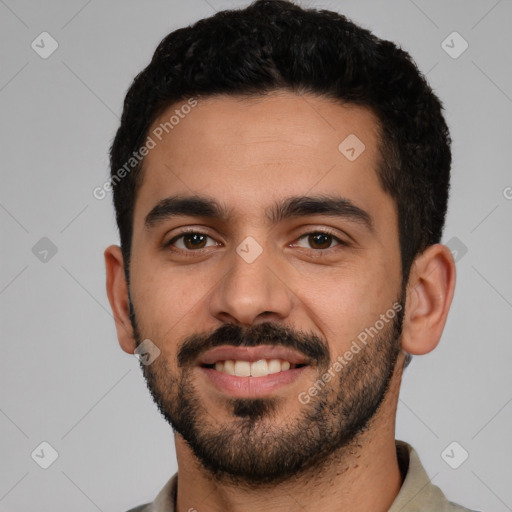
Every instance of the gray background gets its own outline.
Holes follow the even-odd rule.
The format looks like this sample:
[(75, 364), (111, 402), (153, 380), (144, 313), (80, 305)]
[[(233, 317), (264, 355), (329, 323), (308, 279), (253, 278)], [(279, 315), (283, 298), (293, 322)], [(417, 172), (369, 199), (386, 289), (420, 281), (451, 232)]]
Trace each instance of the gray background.
[[(170, 31), (225, 8), (245, 5), (246, 1), (206, 0), (144, 2), (84, 0), (39, 2), (0, 0), (0, 139), (2, 145), (0, 203), (1, 250), (0, 287), (2, 357), (0, 377), (0, 511), (56, 510), (93, 511), (121, 511), (152, 498), (176, 469), (172, 432), (150, 399), (136, 359), (119, 350), (106, 292), (102, 250), (117, 239), (110, 197), (97, 201), (91, 192), (108, 177), (107, 151), (118, 125), (124, 95), (133, 77), (147, 64), (158, 42)], [(327, 0), (301, 3), (334, 9), (409, 51), (442, 99), (453, 138), (453, 189), (444, 240), (457, 250), (458, 283), (450, 316), (440, 345), (433, 353), (413, 360), (404, 377), (397, 422), (397, 437), (414, 444), (431, 478), (453, 501), (487, 511), (512, 511), (511, 372), (512, 291), (511, 252), (512, 185), (511, 158), (512, 75), (510, 62), (512, 5), (510, 0), (460, 1), (399, 0), (383, 2)], [(48, 59), (41, 58), (30, 45), (45, 30), (60, 44)], [(447, 53), (441, 43), (456, 30), (470, 45), (457, 59)], [(455, 470), (440, 455), (452, 441), (459, 443), (449, 454), (452, 465), (461, 462), (464, 448), (470, 457)], [(60, 454), (47, 470), (37, 465), (52, 460), (49, 448), (37, 448), (45, 440)], [(461, 50), (462, 40), (448, 38), (452, 54)]]

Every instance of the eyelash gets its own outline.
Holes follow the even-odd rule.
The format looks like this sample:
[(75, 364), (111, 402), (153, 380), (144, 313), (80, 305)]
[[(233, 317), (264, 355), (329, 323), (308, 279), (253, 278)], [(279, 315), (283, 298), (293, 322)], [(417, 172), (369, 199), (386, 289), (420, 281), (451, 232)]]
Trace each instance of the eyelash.
[[(185, 249), (176, 249), (172, 247), (175, 242), (186, 235), (193, 234), (203, 235), (209, 238), (213, 239), (210, 235), (196, 230), (186, 230), (175, 236), (165, 244), (165, 248), (170, 248), (174, 252), (178, 252), (186, 256), (193, 256), (202, 252), (205, 248), (195, 250)], [(323, 234), (332, 237), (334, 241), (338, 242), (338, 245), (343, 246), (350, 246), (347, 242), (341, 239), (332, 231), (325, 229), (321, 229), (304, 233), (296, 239), (300, 240), (310, 235)], [(334, 249), (337, 245), (324, 249), (309, 249), (310, 251), (317, 252), (326, 252)]]

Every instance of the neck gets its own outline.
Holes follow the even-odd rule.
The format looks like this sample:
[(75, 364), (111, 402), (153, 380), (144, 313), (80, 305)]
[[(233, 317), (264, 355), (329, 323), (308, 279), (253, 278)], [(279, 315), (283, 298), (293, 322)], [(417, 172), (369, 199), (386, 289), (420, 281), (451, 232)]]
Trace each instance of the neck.
[[(402, 479), (396, 453), (395, 440), (395, 421), (401, 372), (396, 369), (389, 390), (380, 408), (366, 431), (358, 436), (352, 443), (335, 453), (320, 467), (315, 467), (307, 473), (274, 486), (256, 487), (242, 486), (216, 480), (202, 467), (188, 445), (180, 435), (176, 434), (176, 451), (179, 470), (178, 475), (177, 512), (197, 511), (202, 512), (256, 512), (272, 510), (320, 510), (327, 512), (346, 510), (353, 512), (385, 512), (389, 510), (401, 487)], [(401, 369), (401, 361), (395, 366)]]

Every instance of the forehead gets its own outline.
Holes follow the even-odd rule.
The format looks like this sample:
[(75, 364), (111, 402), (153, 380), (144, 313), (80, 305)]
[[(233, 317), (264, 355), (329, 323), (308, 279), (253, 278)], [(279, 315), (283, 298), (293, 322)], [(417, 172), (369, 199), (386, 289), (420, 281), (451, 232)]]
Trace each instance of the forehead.
[(390, 203), (391, 199), (382, 191), (377, 176), (379, 160), (379, 125), (377, 119), (369, 109), (307, 94), (299, 95), (292, 92), (279, 91), (265, 96), (247, 97), (220, 95), (197, 100), (196, 107), (186, 101), (172, 105), (155, 121), (148, 134), (155, 144), (144, 160), (144, 175), (135, 206), (135, 223), (160, 201), (176, 194), (216, 197), (240, 217), (255, 218), (268, 212), (268, 206), (280, 198), (328, 194), (335, 192), (362, 206), (369, 203), (378, 208), (381, 201)]

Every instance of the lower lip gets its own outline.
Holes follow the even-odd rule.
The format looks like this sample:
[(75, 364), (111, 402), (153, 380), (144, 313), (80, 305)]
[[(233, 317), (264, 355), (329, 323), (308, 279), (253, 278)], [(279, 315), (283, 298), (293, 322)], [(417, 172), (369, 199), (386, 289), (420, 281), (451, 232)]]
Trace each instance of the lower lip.
[(297, 380), (307, 368), (306, 367), (295, 368), (261, 377), (239, 377), (215, 370), (216, 369), (201, 367), (199, 368), (203, 373), (221, 392), (229, 394), (235, 397), (259, 397), (270, 394), (275, 391)]

